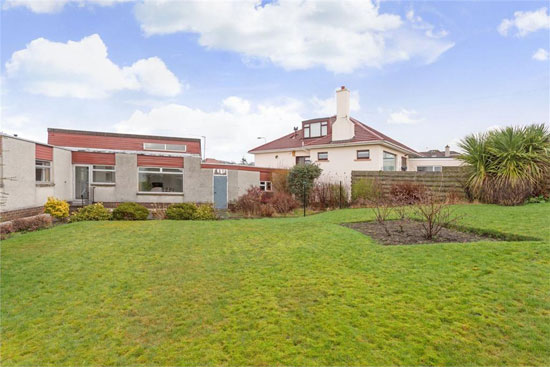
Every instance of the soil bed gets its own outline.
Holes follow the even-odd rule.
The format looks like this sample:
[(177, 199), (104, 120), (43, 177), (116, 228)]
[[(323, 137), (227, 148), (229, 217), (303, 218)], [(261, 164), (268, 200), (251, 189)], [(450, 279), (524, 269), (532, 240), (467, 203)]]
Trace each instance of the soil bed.
[(494, 240), (494, 238), (473, 233), (459, 231), (454, 229), (444, 228), (441, 230), (437, 237), (431, 240), (427, 240), (424, 236), (424, 231), (422, 226), (422, 222), (411, 220), (412, 221), (402, 220), (391, 220), (384, 223), (392, 236), (388, 236), (382, 225), (375, 221), (348, 223), (342, 225), (356, 230), (373, 238), (376, 242), (386, 245), (418, 244), (452, 242), (472, 242)]

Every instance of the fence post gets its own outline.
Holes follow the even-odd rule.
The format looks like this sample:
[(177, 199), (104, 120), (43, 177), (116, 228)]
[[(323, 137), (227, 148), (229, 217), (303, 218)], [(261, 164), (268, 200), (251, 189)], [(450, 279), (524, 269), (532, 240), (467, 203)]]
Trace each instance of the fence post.
[(340, 181), (339, 184), (339, 209), (342, 209), (342, 181)]
[(303, 215), (305, 218), (306, 214), (306, 181), (304, 181), (303, 184)]

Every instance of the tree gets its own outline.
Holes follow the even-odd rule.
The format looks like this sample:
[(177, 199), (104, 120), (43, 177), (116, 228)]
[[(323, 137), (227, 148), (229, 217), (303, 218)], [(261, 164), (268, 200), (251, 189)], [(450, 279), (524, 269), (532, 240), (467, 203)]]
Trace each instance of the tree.
[(320, 176), (322, 169), (317, 166), (313, 164), (299, 164), (290, 169), (288, 176), (288, 185), (290, 190), (302, 203), (310, 197), (310, 194), (314, 184), (314, 181)]
[(467, 136), (459, 143), (464, 152), (459, 158), (467, 164), (468, 174), (466, 185), (471, 196), (484, 202), (508, 205), (515, 205), (523, 203), (526, 199), (540, 188), (550, 172), (550, 133), (547, 126), (541, 124), (524, 127), (508, 127), (481, 134)]

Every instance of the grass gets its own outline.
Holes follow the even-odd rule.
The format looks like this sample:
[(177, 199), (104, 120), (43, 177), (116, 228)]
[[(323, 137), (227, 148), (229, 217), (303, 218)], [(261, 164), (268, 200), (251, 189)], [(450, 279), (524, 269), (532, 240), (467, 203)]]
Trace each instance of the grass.
[(341, 210), (303, 218), (289, 218), (195, 222), (157, 221), (135, 222), (82, 222), (16, 236), (2, 243), (1, 365), (210, 365), (219, 364), (242, 365), (548, 365), (550, 361), (550, 204), (535, 204), (518, 207), (501, 207), (486, 205), (457, 206), (457, 210), (467, 215), (460, 224), (476, 229), (536, 238), (540, 241), (396, 246), (381, 246), (361, 234), (338, 223), (373, 219), (367, 209)]

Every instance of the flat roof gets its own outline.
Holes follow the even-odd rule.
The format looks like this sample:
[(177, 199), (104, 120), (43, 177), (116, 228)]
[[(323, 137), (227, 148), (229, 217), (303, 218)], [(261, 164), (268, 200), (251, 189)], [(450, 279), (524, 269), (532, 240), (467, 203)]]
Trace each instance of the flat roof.
[(98, 136), (113, 137), (141, 138), (152, 139), (162, 139), (184, 141), (195, 141), (200, 143), (202, 139), (196, 138), (170, 137), (168, 136), (146, 135), (134, 134), (117, 133), (92, 131), (80, 130), (62, 129), (58, 128), (47, 128), (48, 132), (54, 132), (73, 134), (78, 134)]

